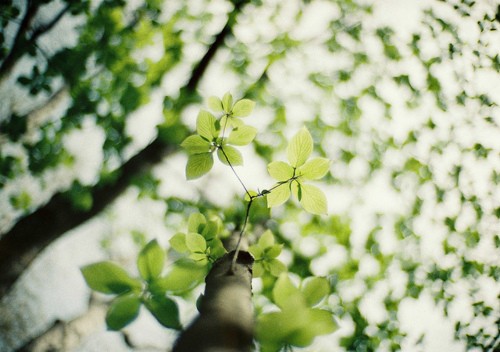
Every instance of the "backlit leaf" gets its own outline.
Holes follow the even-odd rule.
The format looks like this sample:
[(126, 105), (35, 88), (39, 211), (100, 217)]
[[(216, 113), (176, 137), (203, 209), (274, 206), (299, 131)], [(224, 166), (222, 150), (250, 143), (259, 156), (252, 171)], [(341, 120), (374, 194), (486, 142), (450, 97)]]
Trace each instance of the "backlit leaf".
[(286, 181), (292, 178), (294, 173), (294, 171), (292, 167), (288, 164), (282, 161), (275, 161), (270, 163), (269, 163), (267, 167), (269, 173), (275, 180), (280, 181)]
[(314, 277), (304, 282), (302, 288), (302, 292), (307, 302), (308, 306), (312, 307), (321, 301), (325, 296), (329, 294), (330, 290), (330, 286), (328, 280), (323, 277)]
[(243, 158), (241, 154), (236, 148), (226, 145), (222, 148), (219, 148), (217, 151), (219, 159), (221, 162), (227, 165), (231, 164), (233, 166), (238, 166), (243, 165)]
[(187, 137), (181, 144), (182, 147), (185, 148), (186, 152), (191, 155), (194, 154), (206, 153), (210, 151), (210, 147), (211, 147), (210, 143), (199, 135), (194, 135)]
[(284, 305), (288, 302), (287, 299), (289, 296), (293, 295), (299, 291), (293, 284), (289, 277), (286, 273), (282, 273), (278, 278), (274, 285), (272, 292), (273, 298), (273, 302), (279, 307), (283, 309)]
[(201, 110), (198, 115), (196, 126), (196, 129), (199, 135), (204, 138), (208, 141), (211, 141), (215, 139), (219, 136), (219, 132), (216, 126), (217, 120), (212, 114), (205, 110)]
[(212, 96), (208, 98), (208, 105), (209, 109), (213, 111), (218, 113), (223, 111), (222, 102), (218, 97)]
[(303, 165), (297, 169), (297, 173), (306, 179), (311, 180), (318, 179), (326, 175), (329, 170), (332, 161), (325, 158), (315, 158), (308, 161)]
[(301, 184), (301, 197), (300, 202), (301, 204), (307, 212), (315, 214), (327, 214), (327, 201), (326, 197), (322, 191), (317, 187), (312, 185), (306, 184)]
[(192, 232), (201, 234), (205, 227), (207, 223), (205, 216), (201, 213), (195, 212), (190, 215), (188, 219), (188, 232)]
[(190, 155), (186, 166), (186, 176), (188, 180), (199, 178), (210, 171), (213, 165), (213, 157), (212, 153), (204, 153), (198, 154)]
[(232, 115), (235, 116), (241, 117), (245, 117), (251, 114), (255, 106), (255, 102), (251, 100), (247, 99), (244, 99), (237, 101), (232, 109)]
[(228, 92), (223, 96), (222, 101), (223, 110), (227, 113), (228, 113), (231, 111), (232, 105), (232, 95)]
[(139, 254), (137, 262), (138, 268), (142, 278), (146, 280), (146, 281), (150, 281), (160, 275), (164, 264), (166, 253), (158, 244), (157, 240), (152, 240), (143, 248)]
[(186, 244), (186, 235), (183, 233), (176, 233), (169, 241), (169, 242), (172, 248), (178, 252), (181, 253), (187, 252), (189, 249)]
[(255, 137), (257, 133), (257, 129), (253, 127), (249, 126), (242, 126), (236, 128), (232, 130), (227, 140), (227, 143), (232, 145), (243, 146), (249, 144)]
[(189, 249), (191, 252), (195, 252), (204, 253), (207, 247), (205, 238), (201, 235), (197, 233), (192, 232), (188, 232), (186, 236), (186, 244)]
[(278, 206), (282, 204), (288, 200), (290, 196), (290, 186), (286, 183), (287, 184), (282, 184), (275, 188), (269, 193), (266, 195), (267, 201), (267, 205), (270, 209), (270, 207)]
[(306, 127), (303, 127), (290, 141), (287, 148), (287, 157), (292, 167), (298, 167), (304, 164), (311, 155), (313, 150), (313, 141), (311, 136), (309, 132)]

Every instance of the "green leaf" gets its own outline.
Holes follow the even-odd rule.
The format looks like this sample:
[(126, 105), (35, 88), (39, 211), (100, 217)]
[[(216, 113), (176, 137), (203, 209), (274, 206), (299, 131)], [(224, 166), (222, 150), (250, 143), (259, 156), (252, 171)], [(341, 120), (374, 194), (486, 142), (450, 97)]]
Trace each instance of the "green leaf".
[(311, 180), (318, 179), (326, 175), (329, 170), (332, 161), (325, 158), (315, 158), (308, 161), (303, 165), (297, 169), (297, 173), (306, 179)]
[(236, 128), (240, 127), (245, 126), (244, 121), (238, 118), (225, 115), (221, 118), (220, 123), (221, 128), (225, 128), (230, 127)]
[(280, 312), (271, 312), (273, 313), (264, 314), (260, 315), (257, 322), (255, 335), (260, 344), (261, 350), (264, 352), (277, 352), (282, 349), (286, 335), (289, 331), (283, 329), (283, 314)]
[(275, 188), (266, 195), (267, 201), (267, 205), (270, 209), (270, 207), (278, 206), (282, 204), (288, 200), (290, 196), (290, 187), (287, 182), (286, 184), (282, 184)]
[(214, 216), (209, 220), (201, 233), (206, 240), (212, 239), (217, 237), (218, 235), (222, 230), (223, 226), (221, 218), (217, 216)]
[(209, 269), (207, 265), (201, 265), (198, 263), (188, 259), (182, 259), (176, 261), (170, 268), (169, 273), (163, 278), (154, 281), (154, 286), (150, 288), (160, 292), (170, 291), (176, 294), (180, 294), (188, 292), (198, 285), (203, 280), (207, 274)]
[(313, 141), (311, 136), (309, 132), (306, 127), (303, 127), (290, 141), (287, 148), (287, 157), (292, 167), (298, 167), (304, 164), (309, 157), (312, 153), (313, 149)]
[(297, 288), (293, 284), (289, 276), (285, 273), (281, 273), (278, 278), (274, 285), (272, 292), (273, 301), (276, 305), (282, 309), (285, 307), (287, 302), (288, 302), (287, 298), (299, 292)]
[(270, 259), (269, 261), (268, 259), (269, 271), (271, 274), (272, 275), (276, 277), (280, 276), (281, 274), (287, 272), (287, 267), (282, 262), (277, 259)]
[(252, 273), (254, 278), (261, 277), (265, 272), (265, 268), (264, 268), (262, 263), (260, 262), (254, 262), (253, 266), (252, 267)]
[(269, 173), (275, 180), (280, 181), (287, 181), (293, 177), (294, 175), (294, 169), (288, 164), (282, 161), (276, 161), (269, 163), (267, 167)]
[(226, 145), (217, 150), (218, 156), (220, 161), (225, 164), (227, 165), (231, 164), (233, 166), (238, 166), (243, 165), (243, 158), (241, 154), (236, 148)]
[(198, 116), (196, 125), (196, 129), (199, 135), (204, 138), (208, 141), (212, 141), (219, 136), (219, 132), (216, 126), (217, 120), (212, 114), (205, 110), (201, 110)]
[(223, 245), (222, 241), (221, 240), (217, 238), (218, 239), (213, 239), (208, 242), (207, 243), (207, 244), (210, 249), (210, 256), (215, 259), (222, 257), (225, 253), (226, 255), (227, 251)]
[(319, 303), (324, 297), (330, 293), (330, 287), (329, 283), (327, 279), (323, 277), (313, 277), (303, 283), (302, 292), (304, 296), (309, 307), (311, 307)]
[(166, 255), (165, 251), (160, 247), (156, 239), (151, 241), (143, 248), (139, 254), (137, 262), (138, 268), (142, 278), (149, 282), (153, 279), (157, 277), (161, 274), (163, 268)]
[(142, 289), (142, 284), (140, 280), (133, 278), (121, 267), (111, 262), (105, 261), (88, 265), (81, 268), (82, 273), (89, 287), (94, 290), (103, 293), (111, 293), (120, 294), (129, 291)]
[(152, 313), (159, 323), (168, 328), (180, 330), (182, 327), (179, 318), (179, 312), (178, 307), (175, 301), (163, 295), (161, 296), (153, 296), (149, 298), (145, 301), (145, 305), (148, 310)]
[(169, 241), (169, 242), (172, 248), (178, 252), (181, 253), (187, 252), (189, 249), (186, 244), (186, 235), (183, 233), (176, 233)]
[(265, 249), (274, 245), (275, 241), (273, 233), (272, 234), (271, 230), (266, 230), (259, 238), (257, 242), (260, 248)]
[(204, 153), (198, 154), (190, 155), (186, 166), (186, 176), (188, 180), (195, 179), (200, 177), (209, 172), (213, 166), (213, 157), (212, 153)]
[(213, 111), (219, 113), (223, 111), (222, 101), (217, 97), (213, 96), (212, 96), (208, 98), (208, 107)]
[(281, 254), (283, 246), (285, 246), (282, 244), (274, 244), (266, 249), (265, 252), (265, 256), (270, 259), (273, 259), (277, 257)]
[(313, 214), (327, 214), (327, 201), (326, 197), (322, 191), (318, 187), (311, 185), (305, 184), (301, 184), (301, 197), (300, 202), (306, 211)]
[(223, 96), (222, 101), (222, 105), (223, 109), (226, 113), (230, 113), (231, 112), (232, 104), (232, 95), (228, 92)]
[(244, 99), (237, 101), (232, 109), (232, 115), (235, 116), (241, 117), (245, 117), (251, 114), (255, 106), (255, 102), (251, 100), (247, 99)]
[(210, 152), (211, 148), (211, 144), (199, 135), (193, 135), (188, 137), (181, 143), (181, 147), (185, 148), (186, 152), (190, 155), (197, 154), (206, 153)]
[(128, 293), (118, 297), (114, 302), (113, 302), (108, 311), (105, 319), (107, 326), (110, 330), (118, 330), (122, 328), (134, 320), (137, 316), (139, 312), (140, 304), (140, 299), (136, 294), (132, 293)]
[(192, 232), (188, 232), (186, 236), (186, 244), (190, 251), (192, 252), (201, 253), (205, 253), (207, 246), (207, 244), (205, 238), (201, 235), (197, 233)]
[(242, 126), (236, 128), (232, 130), (227, 140), (228, 144), (239, 146), (243, 146), (249, 144), (255, 137), (257, 133), (257, 129), (253, 127), (249, 126)]
[(199, 233), (200, 235), (203, 231), (207, 223), (207, 221), (204, 215), (200, 213), (193, 213), (189, 216), (188, 221), (188, 232)]

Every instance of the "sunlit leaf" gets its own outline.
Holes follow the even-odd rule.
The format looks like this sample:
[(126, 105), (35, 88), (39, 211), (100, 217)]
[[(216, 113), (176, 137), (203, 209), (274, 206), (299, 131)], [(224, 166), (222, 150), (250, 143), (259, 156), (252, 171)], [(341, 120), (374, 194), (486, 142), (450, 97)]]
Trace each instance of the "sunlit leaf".
[(266, 257), (270, 259), (273, 259), (277, 257), (281, 254), (283, 246), (285, 246), (282, 244), (274, 244), (266, 249), (265, 252)]
[(237, 101), (232, 109), (232, 115), (234, 116), (241, 117), (245, 117), (251, 114), (255, 106), (255, 102), (251, 100), (247, 99), (244, 99)]
[(267, 167), (269, 173), (275, 180), (280, 181), (286, 181), (290, 179), (294, 176), (294, 171), (292, 167), (288, 164), (282, 161), (274, 161), (270, 163), (269, 163)]
[(119, 294), (137, 289), (141, 289), (142, 285), (141, 281), (132, 277), (121, 267), (111, 262), (105, 261), (84, 266), (81, 270), (86, 281), (90, 288), (96, 291), (104, 293), (112, 293)]
[(209, 109), (213, 111), (218, 113), (223, 111), (222, 101), (217, 97), (213, 96), (212, 96), (208, 98), (208, 105)]
[(297, 173), (306, 179), (311, 180), (318, 179), (326, 175), (329, 170), (331, 163), (331, 161), (325, 158), (315, 158), (308, 161), (303, 165), (297, 169)]
[(311, 155), (313, 150), (313, 141), (311, 135), (305, 126), (297, 134), (293, 136), (288, 145), (287, 150), (287, 157), (292, 167), (298, 167), (304, 164)]
[(146, 281), (150, 281), (160, 275), (162, 271), (166, 255), (166, 252), (161, 248), (156, 240), (152, 240), (143, 248), (139, 254), (137, 262), (138, 268), (142, 278), (146, 280)]
[(265, 249), (274, 245), (275, 241), (273, 233), (269, 230), (267, 230), (259, 237), (258, 242), (257, 242), (260, 248)]
[(330, 287), (329, 283), (327, 279), (323, 277), (314, 277), (305, 281), (302, 287), (302, 292), (307, 302), (308, 306), (312, 307), (321, 301), (330, 291)]
[(205, 153), (199, 154), (190, 155), (186, 166), (186, 176), (188, 180), (195, 179), (200, 177), (209, 172), (213, 166), (213, 157), (212, 153)]
[(228, 92), (223, 96), (222, 101), (223, 110), (227, 113), (228, 113), (231, 111), (232, 105), (232, 95)]
[(197, 233), (191, 232), (190, 232), (186, 234), (186, 244), (189, 249), (191, 252), (195, 252), (204, 253), (207, 247), (205, 238), (201, 235)]
[(185, 148), (186, 152), (191, 155), (194, 154), (206, 153), (210, 151), (210, 147), (211, 147), (210, 143), (199, 135), (194, 135), (187, 137), (181, 144), (182, 147)]
[(272, 188), (271, 192), (266, 195), (267, 201), (267, 206), (270, 207), (278, 206), (282, 204), (288, 200), (290, 196), (290, 187), (286, 182), (285, 184), (281, 184), (273, 189)]
[(217, 120), (212, 114), (205, 110), (201, 110), (198, 115), (196, 126), (196, 129), (199, 135), (204, 138), (208, 141), (211, 141), (215, 139), (219, 136), (219, 132), (216, 126)]
[(204, 215), (200, 213), (196, 212), (190, 215), (188, 219), (188, 232), (199, 233), (200, 235), (203, 231), (207, 223), (207, 221)]
[(241, 154), (236, 148), (226, 145), (217, 150), (218, 156), (220, 161), (225, 164), (227, 165), (231, 164), (233, 166), (238, 166), (243, 165), (243, 158)]
[(300, 291), (296, 288), (289, 277), (286, 273), (282, 273), (278, 278), (274, 285), (272, 292), (273, 298), (273, 302), (279, 307), (283, 309), (287, 302), (287, 298), (296, 293)]
[(255, 137), (257, 133), (257, 129), (253, 127), (249, 126), (242, 126), (236, 128), (232, 130), (227, 140), (227, 143), (232, 145), (243, 146), (249, 144)]
[(111, 330), (117, 330), (121, 329), (128, 324), (134, 320), (137, 316), (139, 311), (140, 305), (140, 298), (136, 294), (132, 293), (128, 293), (120, 296), (111, 304), (106, 316), (106, 321), (107, 327)]
[(178, 252), (181, 253), (187, 252), (190, 249), (187, 247), (186, 240), (186, 235), (183, 233), (176, 233), (169, 241), (169, 242), (172, 248)]
[(306, 211), (315, 214), (327, 214), (327, 201), (326, 197), (322, 191), (317, 187), (312, 185), (306, 184), (301, 184), (301, 197), (300, 202)]
[(157, 292), (172, 292), (176, 294), (186, 293), (198, 285), (205, 277), (208, 272), (208, 266), (195, 262), (189, 259), (182, 259), (177, 261), (168, 269), (170, 269), (167, 275), (155, 281), (152, 285), (151, 289)]
[(269, 270), (270, 274), (276, 277), (280, 276), (283, 273), (287, 272), (287, 268), (286, 265), (277, 259), (270, 259), (269, 261), (268, 259)]

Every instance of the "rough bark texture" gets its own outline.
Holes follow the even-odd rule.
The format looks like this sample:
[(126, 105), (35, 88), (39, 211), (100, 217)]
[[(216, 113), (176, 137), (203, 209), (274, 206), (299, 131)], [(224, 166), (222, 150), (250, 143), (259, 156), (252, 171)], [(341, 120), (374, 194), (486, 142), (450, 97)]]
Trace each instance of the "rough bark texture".
[(235, 265), (231, 268), (232, 260), (235, 252), (233, 250), (217, 260), (206, 278), (205, 294), (202, 300), (199, 316), (180, 336), (172, 352), (248, 352), (252, 350), (254, 323), (253, 310), (251, 300), (252, 295), (251, 288), (253, 257), (248, 252), (240, 251)]

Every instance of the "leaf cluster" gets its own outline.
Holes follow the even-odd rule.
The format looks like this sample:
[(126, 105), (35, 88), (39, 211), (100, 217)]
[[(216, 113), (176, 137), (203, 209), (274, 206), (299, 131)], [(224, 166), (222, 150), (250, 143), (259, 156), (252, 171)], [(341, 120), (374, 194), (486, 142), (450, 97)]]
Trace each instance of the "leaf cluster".
[[(187, 179), (195, 179), (204, 175), (212, 169), (214, 163), (213, 154), (216, 153), (220, 161), (224, 164), (232, 166), (236, 166), (243, 165), (243, 158), (241, 154), (234, 146), (243, 146), (249, 144), (255, 138), (257, 131), (254, 127), (248, 126), (244, 124), (240, 117), (246, 117), (254, 110), (255, 103), (248, 99), (242, 99), (238, 101), (233, 105), (233, 99), (230, 93), (226, 93), (222, 99), (213, 96), (208, 99), (209, 108), (216, 113), (222, 113), (221, 117), (217, 118), (211, 113), (205, 110), (201, 110), (197, 117), (196, 128), (197, 134), (187, 137), (181, 144), (185, 149), (189, 156), (186, 168), (186, 175)], [(229, 128), (232, 128), (227, 138), (223, 136)]]
[(256, 337), (263, 352), (277, 352), (285, 346), (295, 346), (304, 347), (311, 344), (315, 336), (328, 334), (334, 331), (336, 326), (331, 312), (326, 310), (313, 307), (322, 301), (330, 292), (329, 282), (323, 277), (316, 277), (303, 281), (300, 288), (296, 288), (286, 273), (282, 273), (274, 285), (272, 292), (272, 300), (281, 311), (263, 314), (258, 318), (256, 330)]
[(89, 287), (98, 292), (117, 295), (107, 312), (106, 323), (110, 330), (119, 330), (132, 322), (138, 315), (141, 304), (145, 305), (159, 323), (168, 328), (181, 329), (179, 317), (179, 312), (176, 302), (166, 294), (170, 287), (158, 284), (165, 279), (161, 276), (167, 253), (161, 248), (156, 240), (152, 240), (140, 251), (137, 261), (137, 265), (141, 278), (134, 278), (123, 268), (118, 265), (108, 261), (99, 262), (85, 266), (81, 270), (84, 277)]
[(327, 214), (327, 200), (325, 195), (318, 187), (305, 183), (306, 180), (316, 180), (326, 175), (331, 165), (331, 161), (321, 157), (308, 160), (312, 153), (313, 149), (313, 138), (305, 126), (290, 140), (287, 149), (287, 156), (289, 163), (281, 161), (274, 161), (268, 164), (268, 172), (277, 182), (267, 195), (267, 201), (268, 207), (272, 207), (280, 205), (287, 201), (292, 193), (297, 198), (306, 211), (315, 214)]
[(253, 270), (253, 277), (259, 277), (263, 276), (265, 272), (269, 272), (273, 276), (277, 277), (282, 273), (287, 271), (286, 266), (276, 258), (280, 255), (284, 244), (276, 244), (274, 237), (271, 231), (267, 229), (260, 237), (257, 242), (249, 247), (249, 252), (254, 256), (255, 260), (252, 270)]

